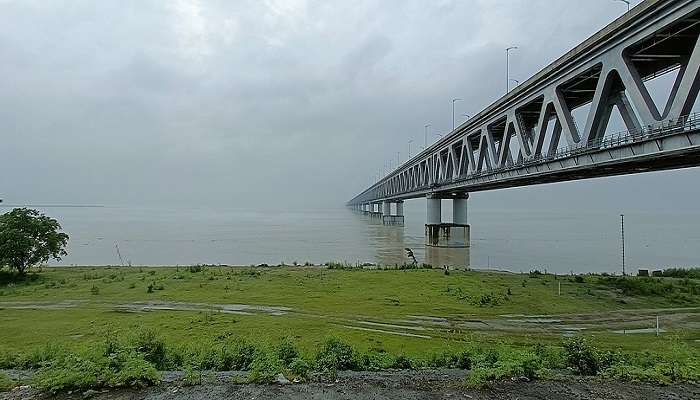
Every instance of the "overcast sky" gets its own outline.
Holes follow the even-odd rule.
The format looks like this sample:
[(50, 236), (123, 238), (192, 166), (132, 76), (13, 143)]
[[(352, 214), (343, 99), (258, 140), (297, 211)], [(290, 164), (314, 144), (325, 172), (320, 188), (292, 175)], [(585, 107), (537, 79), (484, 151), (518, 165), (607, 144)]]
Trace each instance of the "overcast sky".
[[(511, 56), (511, 75), (521, 82), (626, 11), (624, 4), (610, 0), (514, 0), (350, 1), (260, 0), (98, 1), (0, 0), (0, 155), (1, 159), (0, 194), (7, 202), (93, 204), (200, 204), (216, 206), (273, 206), (281, 200), (288, 205), (333, 206), (344, 202), (366, 187), (388, 159), (405, 159), (411, 139), (414, 151), (423, 144), (423, 125), (431, 123), (435, 133), (451, 129), (451, 98), (460, 97), (456, 114), (475, 114), (502, 95), (505, 89), (505, 47), (520, 46)], [(516, 204), (527, 198), (540, 207), (582, 197), (582, 204), (637, 201), (651, 206), (668, 207), (663, 199), (696, 204), (699, 171), (693, 170), (480, 193), (491, 204)]]

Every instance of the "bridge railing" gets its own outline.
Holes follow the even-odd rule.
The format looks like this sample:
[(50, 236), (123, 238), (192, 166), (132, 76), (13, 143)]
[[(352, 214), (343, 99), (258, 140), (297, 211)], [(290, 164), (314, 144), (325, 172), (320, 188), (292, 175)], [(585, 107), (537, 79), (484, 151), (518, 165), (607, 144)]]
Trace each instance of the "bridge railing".
[(507, 163), (505, 166), (494, 168), (485, 167), (482, 171), (474, 172), (463, 176), (445, 180), (433, 185), (422, 185), (421, 188), (431, 187), (438, 187), (442, 184), (462, 182), (539, 164), (546, 162), (551, 162), (598, 151), (602, 149), (610, 149), (625, 146), (630, 144), (672, 135), (683, 131), (692, 130), (700, 128), (700, 113), (694, 113), (674, 120), (664, 121), (658, 124), (646, 126), (637, 130), (623, 131), (604, 137), (599, 138), (584, 145), (562, 147), (552, 152), (514, 162)]
[(548, 153), (514, 162), (510, 162), (501, 167), (493, 168), (485, 167), (483, 170), (429, 184), (422, 184), (411, 189), (394, 192), (389, 195), (397, 195), (421, 189), (437, 189), (442, 185), (462, 182), (491, 176), (497, 174), (519, 169), (548, 162), (556, 161), (599, 151), (603, 149), (611, 149), (631, 144), (660, 138), (673, 135), (685, 131), (700, 129), (700, 113), (693, 113), (674, 120), (664, 121), (658, 124), (646, 126), (636, 130), (618, 132), (614, 134), (591, 141), (583, 145), (564, 147)]

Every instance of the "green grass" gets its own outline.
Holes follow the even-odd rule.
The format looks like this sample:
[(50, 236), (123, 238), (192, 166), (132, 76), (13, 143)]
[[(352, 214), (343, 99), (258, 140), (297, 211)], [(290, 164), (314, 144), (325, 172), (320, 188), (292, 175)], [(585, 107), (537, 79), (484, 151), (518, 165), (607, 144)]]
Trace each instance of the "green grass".
[[(144, 332), (155, 332), (158, 340), (138, 339), (150, 346), (161, 340), (169, 352), (185, 359), (172, 364), (187, 370), (209, 369), (207, 347), (247, 357), (244, 361), (227, 361), (236, 368), (254, 365), (256, 381), (265, 381), (280, 368), (302, 377), (312, 364), (332, 371), (335, 353), (317, 358), (324, 339), (330, 336), (352, 347), (355, 367), (365, 369), (427, 365), (438, 366), (464, 365), (466, 349), (493, 348), (514, 357), (501, 356), (500, 363), (474, 363), (475, 381), (488, 380), (512, 374), (540, 375), (546, 368), (531, 356), (536, 345), (561, 349), (561, 334), (524, 330), (466, 328), (452, 325), (428, 331), (429, 338), (394, 335), (378, 331), (350, 329), (346, 326), (385, 329), (376, 323), (400, 324), (410, 316), (430, 316), (464, 320), (517, 318), (502, 315), (548, 315), (582, 313), (609, 313), (622, 310), (677, 309), (669, 314), (700, 306), (700, 282), (692, 278), (619, 278), (600, 276), (565, 276), (455, 271), (446, 276), (442, 270), (421, 269), (401, 270), (371, 270), (336, 268), (277, 267), (269, 268), (193, 267), (179, 268), (98, 267), (92, 268), (45, 268), (20, 280), (0, 272), (0, 368), (11, 363), (29, 366), (40, 363), (49, 344), (73, 353), (92, 352), (109, 337), (130, 338)], [(683, 345), (693, 361), (700, 350), (700, 330), (669, 327), (672, 332), (657, 338), (654, 334), (619, 335), (606, 328), (588, 328), (583, 335), (595, 342), (598, 351), (619, 351), (634, 354), (653, 348), (663, 357), (670, 336)], [(204, 304), (200, 310), (134, 312), (115, 305), (150, 301), (166, 301)], [(253, 311), (237, 314), (219, 312), (206, 304), (246, 304), (292, 308), (290, 313), (279, 315)], [(642, 377), (654, 371), (616, 364), (616, 370), (606, 370), (609, 376)], [(144, 360), (162, 370), (166, 365), (148, 355)], [(35, 305), (53, 305), (62, 302), (71, 307), (43, 308)], [(16, 309), (18, 302), (35, 304), (27, 309)], [(127, 359), (141, 369), (140, 357)], [(232, 351), (221, 346), (234, 338)], [(358, 325), (358, 321), (368, 321), (370, 325)], [(250, 343), (247, 354), (242, 343)], [(131, 349), (140, 353), (141, 345)], [(420, 330), (407, 333), (426, 334)]]

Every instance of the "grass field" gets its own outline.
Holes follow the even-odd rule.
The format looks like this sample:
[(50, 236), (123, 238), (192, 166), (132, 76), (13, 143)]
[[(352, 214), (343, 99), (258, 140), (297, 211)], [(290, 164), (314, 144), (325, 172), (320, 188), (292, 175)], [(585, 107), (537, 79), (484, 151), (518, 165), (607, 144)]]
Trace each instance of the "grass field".
[[(381, 347), (389, 351), (414, 354), (458, 344), (466, 340), (500, 341), (522, 343), (558, 341), (562, 333), (549, 327), (567, 323), (569, 315), (593, 314), (579, 321), (583, 334), (595, 335), (601, 346), (645, 347), (659, 340), (654, 333), (629, 335), (610, 333), (616, 327), (631, 329), (653, 326), (654, 315), (660, 314), (674, 332), (696, 347), (700, 338), (697, 316), (680, 309), (700, 307), (700, 284), (694, 280), (656, 279), (659, 294), (636, 294), (592, 276), (577, 278), (566, 276), (453, 271), (447, 276), (440, 270), (350, 270), (307, 267), (255, 268), (205, 267), (201, 271), (179, 268), (145, 268), (100, 267), (96, 268), (45, 268), (21, 283), (4, 283), (0, 290), (0, 347), (23, 350), (50, 342), (79, 346), (102, 340), (106, 332), (125, 333), (137, 327), (152, 328), (170, 342), (201, 341), (229, 335), (243, 336), (258, 341), (276, 342), (283, 337), (293, 337), (303, 349), (313, 349), (326, 335), (338, 336), (361, 348)], [(561, 322), (552, 324), (524, 321), (518, 326), (519, 317), (509, 318), (502, 315), (560, 315)], [(282, 311), (249, 309), (234, 313), (222, 312), (215, 306), (230, 304), (281, 307)], [(158, 307), (176, 309), (144, 311), (145, 302), (153, 302)], [(636, 312), (636, 310), (672, 309), (667, 311)], [(474, 321), (491, 321), (492, 328)], [(674, 316), (682, 311), (684, 319), (680, 322)], [(402, 334), (428, 335), (430, 339)], [(595, 318), (601, 312), (605, 318)]]
[[(664, 355), (680, 344), (691, 368), (700, 357), (700, 280), (688, 278), (626, 278), (603, 276), (559, 276), (538, 273), (518, 274), (495, 272), (445, 271), (434, 269), (379, 270), (309, 267), (242, 268), (209, 266), (145, 268), (134, 267), (44, 268), (20, 280), (8, 274), (0, 276), (0, 358), (42, 358), (48, 344), (74, 353), (101, 346), (112, 337), (132, 337), (139, 332), (154, 332), (170, 349), (190, 347), (213, 348), (234, 338), (268, 349), (289, 340), (306, 360), (312, 360), (329, 337), (337, 338), (360, 352), (396, 355), (392, 365), (411, 365), (409, 360), (435, 359), (435, 354), (489, 348), (538, 349), (561, 346), (563, 336), (585, 336), (601, 350)], [(657, 336), (654, 328), (657, 315), (661, 323), (661, 334)], [(625, 335), (617, 332), (642, 332)]]

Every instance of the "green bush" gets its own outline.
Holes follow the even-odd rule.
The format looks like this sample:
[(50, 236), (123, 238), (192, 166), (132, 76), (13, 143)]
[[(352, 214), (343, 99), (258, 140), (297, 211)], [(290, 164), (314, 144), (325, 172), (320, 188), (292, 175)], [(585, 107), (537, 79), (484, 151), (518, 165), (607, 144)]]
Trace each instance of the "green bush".
[(681, 278), (700, 279), (700, 267), (695, 267), (693, 268), (668, 268), (662, 272), (662, 276), (667, 277)]
[(133, 346), (136, 351), (142, 354), (144, 359), (152, 364), (157, 368), (161, 370), (166, 369), (166, 360), (167, 362), (166, 353), (166, 345), (164, 341), (158, 337), (154, 331), (150, 330), (139, 330), (133, 339)]
[(80, 355), (76, 354), (67, 354), (45, 363), (33, 377), (33, 383), (37, 388), (55, 393), (68, 390), (107, 387), (118, 387), (123, 386), (140, 387), (157, 383), (159, 379), (157, 370), (137, 352), (125, 350), (121, 350), (106, 356), (98, 352), (89, 353)]
[(232, 370), (248, 370), (250, 367), (255, 357), (257, 350), (255, 346), (249, 343), (244, 339), (240, 338), (241, 339), (230, 339), (222, 346), (220, 361), (218, 369), (223, 371)]
[(355, 358), (353, 362), (355, 369), (365, 371), (378, 371), (389, 368), (392, 361), (391, 356), (383, 351), (371, 350), (368, 352), (355, 352)]
[(16, 383), (5, 374), (4, 373), (0, 373), (0, 392), (7, 391), (8, 391), (15, 387)]
[(312, 368), (310, 364), (305, 360), (300, 358), (296, 358), (291, 361), (288, 365), (284, 372), (288, 379), (292, 380), (301, 381), (307, 381)]
[(50, 343), (38, 348), (33, 349), (28, 353), (17, 355), (15, 359), (13, 368), (24, 369), (35, 369), (39, 368), (47, 362), (54, 360), (61, 357), (65, 356), (66, 352), (62, 346)]
[(186, 366), (184, 370), (184, 375), (180, 380), (184, 386), (190, 386), (201, 385), (205, 383), (212, 382), (214, 381), (214, 374), (210, 371), (195, 370), (190, 366)]
[(431, 368), (447, 368), (470, 369), (472, 364), (470, 351), (464, 350), (456, 352), (446, 351), (430, 354), (427, 359), (423, 362), (423, 366)]
[(282, 366), (279, 360), (275, 354), (271, 352), (259, 350), (255, 358), (250, 367), (250, 371), (248, 377), (248, 381), (251, 383), (258, 383), (262, 384), (267, 383), (273, 383), (277, 375), (282, 372)]
[(284, 338), (274, 349), (275, 353), (280, 361), (286, 366), (290, 365), (292, 361), (299, 358), (299, 351), (289, 338)]
[(511, 350), (497, 357), (494, 363), (492, 357), (487, 357), (483, 358), (484, 362), (477, 365), (471, 370), (467, 378), (467, 386), (476, 387), (492, 382), (512, 377), (523, 377), (530, 380), (544, 376), (548, 372), (542, 366), (540, 358), (535, 354), (529, 351), (523, 352), (519, 352)]
[(565, 338), (562, 344), (564, 348), (567, 364), (567, 366), (571, 368), (577, 373), (581, 375), (596, 375), (599, 370), (599, 366), (598, 359), (595, 348), (589, 344), (585, 338), (581, 337), (572, 337), (570, 338)]
[(323, 344), (321, 348), (315, 356), (317, 367), (320, 371), (329, 372), (335, 370), (349, 370), (355, 368), (354, 355), (354, 349), (349, 345), (336, 338), (328, 338)]
[(0, 369), (12, 369), (17, 368), (17, 359), (20, 357), (16, 353), (4, 350), (0, 350)]
[(399, 369), (404, 370), (411, 369), (412, 367), (412, 363), (410, 359), (404, 355), (402, 354), (398, 354), (400, 355), (396, 356), (389, 367), (389, 368), (394, 369)]

